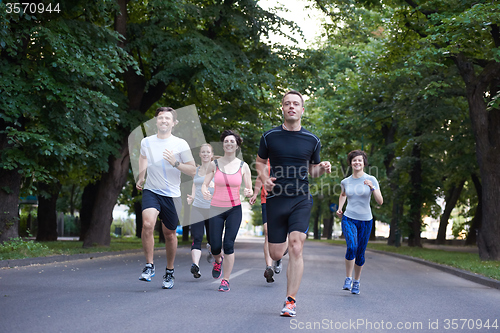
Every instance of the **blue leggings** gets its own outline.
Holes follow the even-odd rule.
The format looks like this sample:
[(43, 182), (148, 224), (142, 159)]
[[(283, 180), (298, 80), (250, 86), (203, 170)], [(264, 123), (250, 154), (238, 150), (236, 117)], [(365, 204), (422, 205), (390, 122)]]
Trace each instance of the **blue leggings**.
[(371, 232), (372, 226), (372, 220), (366, 221), (361, 221), (349, 218), (344, 215), (342, 218), (342, 231), (345, 237), (347, 248), (345, 259), (350, 260), (356, 259), (355, 264), (359, 266), (363, 266), (365, 262), (365, 252)]
[[(234, 253), (234, 243), (239, 230), (242, 218), (242, 212), (241, 205), (230, 208), (226, 208), (210, 206), (210, 215), (214, 217), (209, 218), (209, 228), (211, 251), (213, 255), (217, 255), (221, 253), (223, 247), (225, 255)], [(221, 238), (224, 230), (224, 240)]]

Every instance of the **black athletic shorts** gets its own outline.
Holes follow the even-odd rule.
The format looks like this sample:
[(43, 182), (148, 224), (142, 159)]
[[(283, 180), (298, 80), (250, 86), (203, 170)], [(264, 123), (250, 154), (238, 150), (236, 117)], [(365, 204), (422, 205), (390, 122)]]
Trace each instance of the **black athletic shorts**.
[(267, 222), (267, 207), (266, 203), (262, 203), (264, 204), (261, 204), (262, 212), (262, 216), (263, 224), (266, 224)]
[(300, 196), (287, 197), (285, 196), (278, 196), (267, 198), (268, 238), (269, 243), (281, 243), (285, 242), (289, 233), (295, 231), (307, 233), (309, 226), (309, 220), (312, 206), (312, 202), (309, 195), (302, 195)]
[(149, 190), (143, 190), (142, 199), (142, 210), (150, 208), (156, 208), (159, 212), (159, 216), (166, 228), (170, 230), (176, 230), (177, 224), (178, 226), (179, 217), (182, 207), (182, 199), (179, 197), (170, 197), (159, 195)]

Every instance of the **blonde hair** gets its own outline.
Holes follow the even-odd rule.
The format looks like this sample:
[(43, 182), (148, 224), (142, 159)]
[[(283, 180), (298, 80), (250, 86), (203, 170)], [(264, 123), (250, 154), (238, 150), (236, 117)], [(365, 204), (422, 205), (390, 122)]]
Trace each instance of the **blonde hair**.
[(206, 147), (210, 147), (211, 153), (212, 151), (212, 156), (211, 161), (215, 160), (214, 159), (214, 150), (211, 144), (207, 143), (203, 143), (200, 147), (200, 152), (201, 154), (201, 150), (204, 146)]

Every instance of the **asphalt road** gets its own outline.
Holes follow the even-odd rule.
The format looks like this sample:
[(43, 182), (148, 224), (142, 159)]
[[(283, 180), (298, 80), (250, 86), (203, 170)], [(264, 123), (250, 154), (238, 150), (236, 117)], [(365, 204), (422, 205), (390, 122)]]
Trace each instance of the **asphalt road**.
[[(307, 241), (304, 252), (305, 270), (297, 301), (297, 318), (287, 318), (279, 316), (286, 294), (286, 272), (277, 275), (275, 283), (267, 283), (263, 277), (264, 265), (261, 238), (238, 240), (236, 246), (236, 261), (230, 283), (231, 291), (226, 293), (217, 291), (219, 281), (211, 278), (211, 265), (206, 262), (206, 250), (201, 262), (201, 279), (194, 279), (190, 271), (190, 248), (178, 248), (175, 269), (175, 287), (169, 291), (161, 289), (162, 274), (166, 263), (164, 250), (155, 250), (156, 275), (150, 283), (138, 281), (144, 262), (142, 252), (7, 269), (0, 269), (0, 332), (241, 332), (337, 331), (342, 332), (500, 332), (500, 290), (472, 282), (434, 268), (411, 261), (378, 253), (368, 252), (361, 282), (361, 295), (353, 295), (341, 289), (344, 278), (344, 247)], [(289, 260), (287, 255), (284, 260), (284, 270)]]

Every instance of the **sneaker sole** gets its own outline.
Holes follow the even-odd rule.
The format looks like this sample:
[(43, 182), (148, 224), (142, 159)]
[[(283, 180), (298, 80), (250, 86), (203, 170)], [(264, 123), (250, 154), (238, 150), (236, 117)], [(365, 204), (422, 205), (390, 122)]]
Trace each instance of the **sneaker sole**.
[(174, 287), (172, 286), (168, 287), (162, 286), (162, 289), (171, 289)]
[(193, 274), (194, 278), (200, 278), (201, 276), (200, 272), (199, 274), (199, 269), (197, 272), (195, 269), (191, 268), (191, 273)]
[[(140, 281), (151, 282), (151, 278), (149, 279), (142, 277), (139, 278)], [(154, 274), (152, 275), (150, 276), (153, 277), (156, 275)]]
[(264, 277), (266, 278), (267, 283), (271, 283), (274, 282), (273, 276), (274, 274), (272, 270), (270, 270), (270, 274), (268, 274), (268, 270), (267, 269), (264, 273)]
[(230, 290), (229, 288), (228, 290), (220, 289), (219, 287), (218, 291), (223, 292), (229, 292)]
[(283, 312), (279, 315), (286, 317), (295, 317), (296, 315), (297, 314), (293, 314), (288, 312)]

